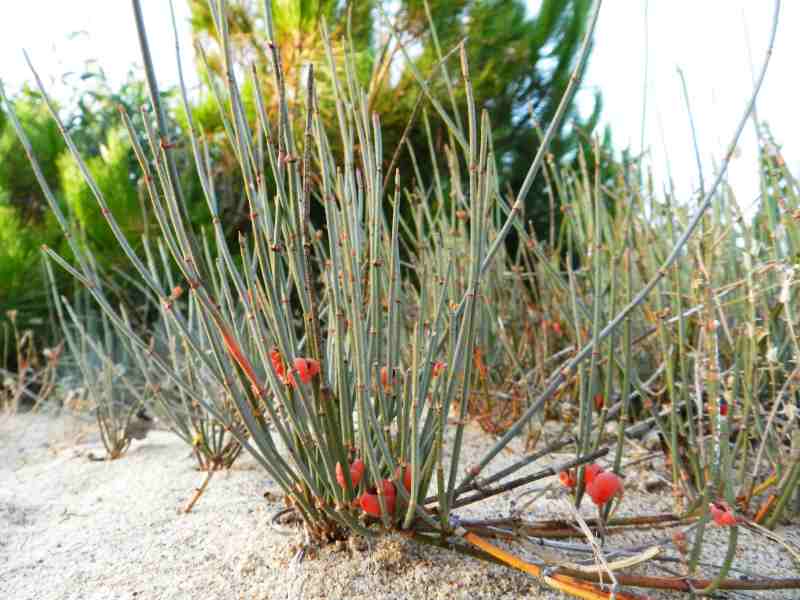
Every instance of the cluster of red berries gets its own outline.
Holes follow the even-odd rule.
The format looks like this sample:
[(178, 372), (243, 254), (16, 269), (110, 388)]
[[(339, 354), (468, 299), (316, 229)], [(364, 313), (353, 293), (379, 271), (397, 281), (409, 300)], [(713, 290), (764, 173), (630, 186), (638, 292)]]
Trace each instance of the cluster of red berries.
[[(584, 474), (586, 486), (586, 492), (597, 506), (602, 506), (614, 497), (623, 493), (622, 479), (614, 473), (605, 470), (599, 465), (593, 463), (586, 466)], [(719, 501), (710, 503), (709, 508), (714, 523), (719, 526), (733, 526), (738, 524), (739, 520), (727, 503)], [(559, 479), (566, 488), (574, 488), (577, 484), (577, 479), (573, 470), (559, 472)]]
[[(382, 514), (377, 486), (372, 486), (359, 496), (358, 504), (365, 513), (373, 517), (379, 518)], [(395, 511), (397, 490), (394, 483), (388, 479), (382, 479), (380, 486), (388, 515), (393, 515)], [(350, 478), (354, 488), (358, 487), (363, 477), (365, 470), (365, 465), (362, 459), (356, 459), (350, 466)], [(403, 485), (407, 492), (411, 492), (412, 484), (412, 473), (410, 468), (406, 467), (403, 472)], [(343, 468), (340, 463), (336, 463), (336, 480), (341, 487), (346, 488), (346, 481)], [(395, 474), (399, 479), (400, 467)]]
[[(610, 471), (605, 471), (599, 464), (593, 463), (585, 467), (584, 476), (586, 487), (586, 492), (591, 498), (595, 505), (601, 506), (605, 504), (614, 497), (623, 493), (623, 486), (622, 479), (617, 475)], [(572, 488), (577, 485), (577, 479), (575, 475), (572, 471), (563, 471), (559, 473), (559, 478), (561, 482), (565, 487)]]

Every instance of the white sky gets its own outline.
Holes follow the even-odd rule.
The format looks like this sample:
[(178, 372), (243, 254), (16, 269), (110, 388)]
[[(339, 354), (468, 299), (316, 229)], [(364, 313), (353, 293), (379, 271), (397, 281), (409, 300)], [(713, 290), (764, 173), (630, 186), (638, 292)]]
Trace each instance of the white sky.
[[(712, 179), (714, 165), (720, 161), (752, 89), (752, 72), (747, 41), (749, 36), (753, 64), (762, 62), (770, 27), (773, 3), (767, 0), (625, 0), (606, 0), (602, 9), (587, 82), (601, 90), (604, 98), (604, 123), (610, 124), (617, 146), (629, 144), (634, 151), (640, 150), (645, 63), (648, 67), (647, 106), (644, 142), (659, 183), (665, 182), (666, 148), (679, 199), (688, 199), (698, 182), (687, 115), (676, 68), (681, 67), (685, 73), (707, 182)], [(131, 64), (140, 62), (130, 0), (27, 0), (20, 2), (6, 0), (0, 30), (0, 76), (11, 91), (30, 78), (20, 49), (26, 48), (45, 81), (58, 93), (58, 82), (65, 71), (83, 72), (84, 60), (96, 59), (113, 81), (120, 81)], [(768, 121), (794, 172), (800, 171), (800, 118), (797, 101), (797, 61), (800, 56), (800, 40), (792, 31), (800, 21), (800, 0), (785, 0), (775, 51), (758, 107), (760, 119)], [(141, 0), (160, 82), (165, 85), (176, 82), (175, 54), (167, 0)], [(750, 125), (740, 145), (740, 156), (733, 163), (729, 179), (742, 203), (748, 203), (758, 194), (755, 135)], [(185, 0), (175, 0), (186, 72), (191, 73), (191, 45)], [(68, 33), (84, 30), (89, 34), (70, 40)], [(648, 16), (649, 43), (645, 44), (645, 8)]]

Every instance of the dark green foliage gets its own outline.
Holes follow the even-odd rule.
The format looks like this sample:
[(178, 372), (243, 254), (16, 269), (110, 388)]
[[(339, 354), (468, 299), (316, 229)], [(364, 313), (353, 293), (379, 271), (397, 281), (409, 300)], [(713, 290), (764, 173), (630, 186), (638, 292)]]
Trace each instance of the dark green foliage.
[[(87, 166), (99, 188), (108, 200), (110, 210), (121, 225), (130, 243), (136, 248), (143, 229), (143, 217), (138, 199), (136, 182), (130, 168), (131, 147), (124, 132), (118, 129), (108, 130), (105, 142), (100, 148), (100, 154), (87, 159)], [(122, 254), (113, 242), (114, 237), (98, 206), (93, 193), (83, 178), (77, 164), (69, 154), (65, 153), (58, 160), (61, 187), (66, 202), (94, 255), (102, 264), (110, 263)]]
[[(22, 146), (4, 115), (0, 121), (0, 205), (13, 207), (16, 213), (15, 219), (20, 223), (26, 224), (32, 221), (41, 221), (45, 204), (44, 198)], [(40, 157), (45, 178), (51, 186), (58, 187), (58, 171), (56, 160), (65, 148), (65, 143), (57, 127), (36, 93), (25, 90), (19, 95), (14, 104), (15, 110), (31, 142), (34, 152)]]
[[(18, 309), (20, 323), (27, 328), (31, 317), (42, 319), (46, 315), (47, 302), (40, 260), (39, 245), (46, 243), (58, 246), (59, 233), (51, 215), (45, 212), (45, 200), (23, 149), (4, 112), (0, 112), (0, 312)], [(37, 94), (26, 90), (16, 98), (15, 109), (36, 153), (43, 157), (42, 166), (44, 176), (51, 185), (58, 185), (59, 176), (56, 160), (65, 147), (63, 139)]]
[[(346, 45), (348, 17), (358, 76), (368, 92), (368, 109), (381, 115), (384, 149), (384, 169), (388, 165), (422, 92), (404, 53), (408, 52), (417, 70), (424, 78), (435, 74), (441, 56), (468, 37), (467, 51), (478, 108), (488, 110), (494, 131), (493, 148), (499, 160), (501, 190), (518, 189), (541, 140), (536, 126), (544, 129), (552, 119), (569, 80), (589, 18), (590, 0), (543, 0), (534, 16), (529, 16), (522, 0), (452, 0), (429, 2), (430, 16), (423, 0), (344, 2), (309, 0), (273, 3), (274, 38), (285, 68), (290, 109), (295, 109), (298, 76), (304, 63), (326, 64), (318, 23), (324, 20), (330, 30), (335, 53)], [(228, 23), (235, 59), (257, 66), (265, 89), (273, 89), (272, 73), (266, 71), (269, 60), (262, 1), (228, 4)], [(592, 135), (600, 114), (601, 102), (597, 94), (590, 114), (581, 116), (574, 101), (567, 111), (563, 126), (550, 147), (555, 163), (577, 167), (578, 149), (582, 149), (592, 170), (595, 162)], [(223, 62), (217, 33), (206, 0), (190, 0), (193, 28), (213, 74), (222, 74)], [(455, 97), (455, 107), (449, 100), (446, 78), (437, 75), (431, 91), (458, 123), (467, 115), (457, 55), (445, 63)], [(551, 215), (544, 177), (540, 175), (526, 199), (526, 218), (533, 221), (539, 233), (545, 233)], [(424, 125), (418, 114), (408, 138), (416, 153), (422, 178), (431, 182), (434, 172)], [(434, 160), (443, 163), (444, 147), (453, 143), (428, 100), (423, 104), (431, 118)], [(608, 133), (601, 139), (601, 176), (606, 182), (613, 174)], [(197, 106), (198, 120), (206, 132), (221, 128), (209, 110), (205, 101)], [(414, 166), (405, 147), (397, 162), (405, 181), (413, 178)], [(319, 107), (329, 127), (335, 127), (332, 107)], [(328, 98), (325, 69), (318, 81), (321, 99)], [(278, 105), (275, 93), (265, 93), (273, 108)], [(398, 37), (389, 38), (394, 26)], [(444, 173), (448, 165), (437, 164)]]
[[(56, 249), (69, 259), (72, 255), (63, 240), (52, 213), (44, 210), (46, 202), (24, 150), (5, 113), (0, 111), (0, 310), (18, 309), (21, 324), (48, 322), (46, 283), (41, 265), (41, 246), (45, 244)], [(91, 173), (110, 201), (111, 208), (124, 227), (134, 245), (143, 229), (143, 223), (136, 185), (139, 169), (126, 134), (120, 128), (118, 105), (132, 111), (136, 125), (142, 123), (136, 112), (145, 99), (144, 84), (130, 79), (114, 90), (100, 71), (83, 73), (71, 86), (69, 106), (77, 106), (65, 116), (66, 128), (87, 160)], [(109, 267), (119, 263), (121, 253), (116, 245), (89, 189), (68, 153), (62, 136), (38, 93), (25, 89), (14, 98), (14, 109), (40, 163), (45, 179), (65, 213), (77, 222), (80, 234), (103, 266)], [(66, 280), (59, 276), (59, 290), (66, 294)]]
[[(503, 0), (462, 0), (429, 3), (441, 50), (445, 52), (466, 37), (475, 96), (479, 107), (488, 111), (493, 128), (493, 147), (497, 157), (502, 191), (519, 189), (532, 159), (538, 149), (542, 130), (551, 122), (569, 81), (586, 27), (591, 7), (590, 0), (544, 0), (533, 17), (527, 16), (524, 2)], [(562, 126), (549, 147), (555, 164), (577, 167), (578, 150), (582, 148), (589, 158), (588, 165), (594, 166), (591, 136), (599, 118), (601, 103), (598, 93), (589, 116), (581, 115), (574, 100), (568, 108)], [(421, 73), (430, 73), (439, 59), (432, 44), (428, 43), (430, 34), (423, 0), (405, 0), (401, 23), (403, 29), (419, 37), (426, 50), (415, 60)], [(545, 234), (550, 219), (549, 200), (541, 173), (526, 198), (526, 219), (533, 221), (538, 233)], [(397, 88), (409, 90), (395, 95), (409, 103), (416, 95), (411, 93), (416, 82), (405, 72)], [(441, 145), (449, 143), (442, 125), (434, 124), (435, 153), (441, 156)], [(424, 129), (417, 128), (412, 132), (411, 145), (418, 150), (426, 147)], [(459, 114), (464, 115), (466, 103), (462, 86), (455, 85)], [(457, 82), (458, 66), (456, 60), (449, 64), (450, 77)], [(447, 91), (440, 78), (436, 90), (443, 101)], [(605, 154), (610, 154), (610, 139), (606, 137), (602, 146)], [(388, 132), (384, 135), (388, 148), (394, 143)], [(609, 169), (604, 169), (600, 175), (610, 176)], [(388, 105), (377, 109), (384, 115)], [(427, 161), (421, 161), (420, 167), (425, 171)], [(556, 210), (554, 217), (558, 220), (561, 212)]]

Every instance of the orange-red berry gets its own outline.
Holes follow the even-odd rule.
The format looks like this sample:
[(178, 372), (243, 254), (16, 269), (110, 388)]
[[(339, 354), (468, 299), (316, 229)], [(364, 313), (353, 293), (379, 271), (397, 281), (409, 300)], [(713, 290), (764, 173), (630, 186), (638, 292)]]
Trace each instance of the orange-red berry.
[(396, 497), (396, 489), (394, 483), (388, 479), (384, 479), (381, 483), (383, 488), (383, 492), (386, 497)]
[(387, 366), (381, 367), (380, 376), (381, 383), (384, 389), (388, 389), (389, 385), (389, 375)]
[[(404, 487), (406, 491), (410, 492), (412, 487), (412, 470), (410, 466), (406, 466), (403, 472), (402, 482)], [(398, 467), (395, 472), (395, 478), (400, 480), (401, 467)]]
[[(361, 495), (359, 499), (359, 504), (363, 511), (369, 515), (378, 518), (381, 516), (380, 503), (377, 491), (369, 491)], [(390, 515), (394, 514), (396, 503), (396, 490), (393, 483), (389, 479), (384, 479), (381, 483), (383, 490), (384, 500), (387, 510)]]
[[(354, 489), (358, 486), (363, 476), (365, 469), (365, 463), (360, 459), (356, 459), (350, 466), (350, 476)], [(342, 487), (346, 487), (346, 482), (342, 466), (337, 461), (336, 468), (336, 479), (338, 484)]]
[(709, 508), (714, 522), (719, 526), (732, 526), (737, 524), (738, 520), (729, 506), (723, 502), (718, 502), (714, 503), (710, 503)]
[(320, 372), (320, 366), (318, 361), (308, 358), (296, 358), (294, 361), (295, 370), (303, 383), (309, 383), (313, 377)]
[(568, 488), (574, 488), (577, 483), (572, 471), (562, 471), (559, 473), (559, 477), (561, 484)]
[(335, 468), (335, 474), (336, 480), (340, 487), (346, 487), (346, 482), (343, 469), (341, 463), (337, 461)]
[(365, 470), (365, 463), (360, 459), (356, 459), (351, 465), (350, 469), (351, 479), (354, 486), (358, 486), (364, 474)]
[(602, 393), (598, 393), (593, 397), (594, 405), (597, 412), (601, 411), (604, 406), (604, 396)]
[(612, 498), (617, 495), (622, 493), (623, 487), (621, 478), (612, 472), (604, 471), (595, 476), (590, 484), (586, 488), (587, 493), (596, 505), (601, 506), (605, 504)]
[(586, 466), (584, 472), (584, 477), (586, 486), (590, 485), (596, 476), (605, 471), (601, 466), (595, 463), (593, 463)]

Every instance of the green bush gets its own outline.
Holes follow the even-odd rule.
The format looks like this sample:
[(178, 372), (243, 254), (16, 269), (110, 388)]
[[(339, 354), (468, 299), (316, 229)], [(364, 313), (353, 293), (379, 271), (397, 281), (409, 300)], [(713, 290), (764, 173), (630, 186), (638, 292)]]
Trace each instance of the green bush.
[[(8, 121), (4, 117), (0, 123), (0, 205), (12, 206), (18, 211), (22, 224), (34, 219), (41, 219), (46, 203), (22, 145)], [(52, 186), (57, 186), (59, 176), (56, 162), (59, 155), (65, 150), (66, 146), (57, 126), (50, 117), (38, 94), (26, 90), (14, 101), (14, 108), (37, 156), (41, 157), (42, 170), (46, 181)]]
[[(107, 131), (105, 142), (100, 148), (100, 155), (86, 159), (86, 165), (100, 191), (108, 200), (109, 209), (114, 215), (132, 246), (137, 247), (144, 228), (144, 219), (138, 197), (135, 175), (130, 169), (132, 149), (126, 133), (117, 128)], [(65, 202), (81, 230), (89, 249), (102, 265), (111, 266), (122, 254), (89, 186), (84, 179), (77, 164), (69, 154), (64, 154), (57, 160), (59, 179)]]
[[(27, 327), (31, 319), (42, 321), (46, 307), (43, 273), (40, 266), (40, 244), (45, 243), (59, 245), (60, 232), (50, 212), (45, 212), (45, 200), (22, 145), (4, 113), (0, 113), (0, 311), (19, 309), (19, 321)], [(50, 117), (37, 94), (26, 90), (14, 101), (14, 108), (36, 154), (42, 156), (42, 169), (45, 179), (52, 184), (58, 183), (57, 157), (66, 147), (56, 124)]]

